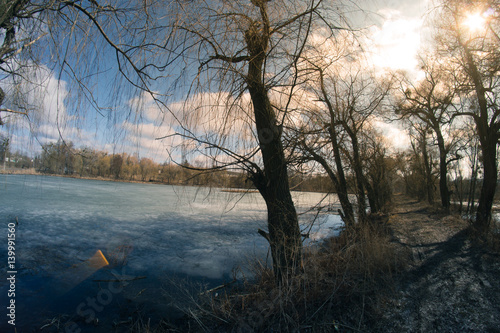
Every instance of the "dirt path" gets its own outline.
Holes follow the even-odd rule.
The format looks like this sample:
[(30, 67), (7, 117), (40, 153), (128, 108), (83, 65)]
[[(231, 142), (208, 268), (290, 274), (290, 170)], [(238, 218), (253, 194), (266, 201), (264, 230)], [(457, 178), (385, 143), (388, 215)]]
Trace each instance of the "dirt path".
[(410, 249), (411, 257), (409, 271), (402, 274), (401, 279), (397, 282), (395, 295), (389, 298), (382, 320), (377, 325), (378, 331), (389, 332), (500, 332), (500, 257), (471, 244), (466, 231), (467, 224), (457, 216), (447, 216), (423, 204), (403, 198), (398, 198), (397, 209), (391, 217), (391, 224), (395, 241)]

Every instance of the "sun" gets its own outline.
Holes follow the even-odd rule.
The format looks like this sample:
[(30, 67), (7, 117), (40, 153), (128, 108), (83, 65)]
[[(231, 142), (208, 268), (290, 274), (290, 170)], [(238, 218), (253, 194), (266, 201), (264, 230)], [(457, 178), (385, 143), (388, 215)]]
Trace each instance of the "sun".
[(467, 15), (463, 23), (471, 32), (476, 32), (481, 30), (485, 28), (486, 23), (486, 19), (482, 13), (478, 12), (474, 13), (471, 13)]

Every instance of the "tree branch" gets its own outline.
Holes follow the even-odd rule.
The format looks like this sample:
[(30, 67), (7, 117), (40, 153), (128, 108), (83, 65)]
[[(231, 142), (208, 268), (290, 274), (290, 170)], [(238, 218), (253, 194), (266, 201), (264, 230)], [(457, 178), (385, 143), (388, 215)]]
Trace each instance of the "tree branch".
[(0, 108), (0, 112), (6, 112), (28, 116), (28, 113), (26, 112), (14, 110), (6, 108)]

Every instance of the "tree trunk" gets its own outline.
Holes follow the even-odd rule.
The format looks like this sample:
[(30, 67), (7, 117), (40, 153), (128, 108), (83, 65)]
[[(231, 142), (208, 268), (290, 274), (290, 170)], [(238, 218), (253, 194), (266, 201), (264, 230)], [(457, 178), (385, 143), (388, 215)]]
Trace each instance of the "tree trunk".
[[(347, 227), (353, 226), (354, 222), (354, 213), (353, 208), (348, 197), (347, 184), (344, 176), (341, 183), (340, 176), (337, 176), (328, 163), (323, 157), (315, 152), (312, 148), (308, 147), (304, 142), (304, 147), (312, 156), (314, 160), (321, 164), (321, 165), (327, 173), (333, 183), (342, 208), (341, 217)], [(335, 152), (339, 153), (337, 138), (334, 135), (331, 140)], [(341, 160), (340, 158), (336, 160), (336, 167), (342, 169)], [(341, 175), (343, 176), (343, 172)]]
[(250, 56), (248, 65), (247, 84), (253, 105), (256, 128), (264, 167), (263, 173), (254, 183), (266, 202), (268, 213), (268, 224), (269, 234), (264, 234), (270, 245), (273, 262), (273, 269), (277, 285), (286, 284), (288, 278), (298, 273), (300, 266), (302, 243), (297, 213), (294, 206), (289, 187), (287, 169), (287, 164), (281, 140), (281, 128), (277, 122), (276, 115), (271, 105), (267, 89), (263, 80), (264, 76), (264, 64), (269, 41), (269, 25), (266, 21), (266, 7), (264, 2), (259, 4), (263, 18), (263, 22), (253, 22), (245, 34), (245, 38)]
[(358, 222), (363, 223), (367, 221), (366, 206), (366, 197), (364, 185), (364, 177), (361, 160), (359, 153), (359, 146), (357, 137), (355, 132), (346, 125), (345, 124), (345, 128), (350, 137), (353, 151), (353, 168), (355, 173), (356, 179), (357, 194), (358, 210)]
[(488, 232), (491, 218), (491, 213), (496, 187), (498, 177), (497, 172), (497, 165), (496, 150), (499, 137), (496, 123), (490, 123), (488, 115), (488, 106), (485, 89), (482, 81), (482, 77), (467, 46), (464, 47), (467, 65), (475, 90), (479, 107), (479, 115), (474, 118), (481, 148), (483, 157), (483, 182), (480, 194), (478, 207), (474, 227), (479, 234), (484, 235)]
[(467, 202), (467, 207), (466, 214), (468, 214), (472, 215), (474, 213), (475, 205), (475, 196), (478, 170), (477, 169), (477, 154), (478, 148), (475, 144), (473, 154), (471, 161), (472, 166), (471, 167), (471, 178), (469, 184), (469, 188)]
[(340, 147), (337, 138), (337, 133), (334, 126), (332, 118), (332, 123), (329, 128), (330, 139), (334, 153), (334, 158), (336, 166), (337, 172), (337, 176), (338, 180), (336, 188), (337, 194), (343, 210), (343, 214), (342, 218), (346, 226), (349, 227), (353, 225), (355, 221), (353, 208), (348, 196), (347, 182), (344, 171), (341, 158)]
[[(0, 86), (0, 108), (3, 104), (4, 98), (5, 98), (5, 94), (2, 88)], [(0, 113), (0, 126), (2, 126), (4, 124), (1, 117), (1, 111)], [(5, 166), (5, 163), (4, 164)]]
[(256, 87), (252, 85), (250, 93), (254, 108), (257, 129), (264, 167), (263, 179), (255, 184), (265, 200), (268, 212), (268, 221), (269, 235), (268, 240), (270, 244), (273, 262), (273, 268), (278, 284), (285, 282), (287, 278), (296, 274), (300, 266), (301, 250), (302, 244), (298, 219), (289, 188), (287, 170), (287, 165), (281, 141), (281, 137), (267, 93), (263, 85)]
[(435, 129), (437, 137), (438, 145), (440, 160), (440, 191), (441, 201), (443, 208), (445, 208), (446, 212), (449, 212), (450, 208), (450, 192), (447, 183), (447, 162), (446, 160), (447, 154), (444, 142), (444, 139), (440, 131)]
[(496, 159), (496, 137), (495, 140), (490, 140), (483, 145), (481, 145), (483, 156), (483, 179), (476, 216), (475, 228), (480, 234), (484, 234), (489, 230), (491, 218), (491, 211), (495, 194), (498, 175)]
[(380, 211), (381, 207), (376, 197), (376, 194), (374, 188), (366, 178), (365, 186), (367, 191), (367, 195), (371, 213), (375, 213)]
[(427, 197), (428, 203), (432, 205), (434, 202), (434, 183), (432, 179), (432, 162), (429, 156), (427, 149), (427, 144), (426, 140), (425, 135), (422, 135), (422, 152), (424, 167), (425, 178), (426, 184)]

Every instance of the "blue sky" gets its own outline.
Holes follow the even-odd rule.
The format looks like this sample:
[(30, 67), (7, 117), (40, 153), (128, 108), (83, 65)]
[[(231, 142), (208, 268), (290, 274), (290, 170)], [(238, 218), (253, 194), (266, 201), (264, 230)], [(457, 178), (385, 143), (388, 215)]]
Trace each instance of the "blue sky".
[[(99, 74), (88, 79), (87, 84), (94, 92), (91, 98), (96, 100), (88, 103), (90, 95), (78, 95), (69, 83), (69, 71), (63, 72), (51, 70), (44, 65), (40, 69), (38, 75), (32, 75), (31, 84), (24, 87), (24, 95), (33, 107), (30, 121), (18, 116), (4, 117), (9, 123), (0, 128), (0, 133), (11, 138), (11, 148), (32, 155), (39, 153), (41, 144), (56, 141), (62, 138), (67, 141), (71, 141), (78, 147), (86, 146), (117, 153), (125, 152), (153, 159), (158, 162), (169, 161), (167, 149), (173, 144), (179, 144), (179, 139), (155, 140), (159, 137), (174, 133), (179, 128), (174, 125), (170, 115), (160, 112), (158, 107), (147, 94), (135, 91), (122, 83), (116, 73), (116, 65), (112, 60), (115, 54), (111, 53), (106, 57), (99, 59), (81, 59), (89, 62)], [(366, 27), (364, 41), (370, 59), (378, 71), (403, 69), (414, 71), (417, 64), (416, 56), (425, 32), (423, 15), (427, 9), (426, 1), (380, 1), (376, 2), (367, 0), (367, 6), (357, 3), (361, 8), (368, 8), (370, 18), (375, 23)], [(380, 127), (389, 140), (404, 148), (407, 139), (399, 128), (379, 122)], [(205, 118), (201, 120), (204, 129), (210, 131), (213, 125), (207, 110)], [(167, 106), (174, 110), (180, 108), (184, 97), (180, 96)], [(192, 97), (205, 103), (212, 104), (213, 97), (207, 94)], [(90, 106), (97, 104), (103, 108), (100, 112)], [(3, 80), (0, 84), (5, 88), (9, 81)], [(367, 22), (365, 17), (361, 17), (363, 24)], [(43, 47), (43, 41), (37, 45)]]

